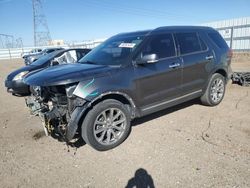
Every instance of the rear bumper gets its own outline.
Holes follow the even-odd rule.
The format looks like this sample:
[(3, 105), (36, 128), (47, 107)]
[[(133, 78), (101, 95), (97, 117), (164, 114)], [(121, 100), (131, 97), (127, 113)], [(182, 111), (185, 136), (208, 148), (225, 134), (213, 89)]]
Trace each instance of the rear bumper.
[(18, 81), (13, 81), (5, 80), (5, 87), (7, 88), (7, 92), (11, 93), (16, 96), (26, 96), (30, 95), (30, 91), (29, 86), (23, 83), (22, 80)]
[(232, 78), (233, 72), (231, 66), (229, 66), (228, 69), (228, 75), (227, 73), (228, 77), (227, 75), (227, 81), (231, 80)]

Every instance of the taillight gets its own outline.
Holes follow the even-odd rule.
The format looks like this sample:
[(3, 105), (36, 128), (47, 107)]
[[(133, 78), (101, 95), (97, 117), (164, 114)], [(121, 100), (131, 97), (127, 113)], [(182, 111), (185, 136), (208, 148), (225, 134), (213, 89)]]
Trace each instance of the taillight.
[(231, 49), (229, 49), (227, 57), (228, 56), (230, 58), (234, 57), (233, 56), (233, 50)]
[(227, 56), (227, 61), (229, 65), (231, 64), (231, 60), (233, 56), (233, 50), (231, 49), (229, 49)]

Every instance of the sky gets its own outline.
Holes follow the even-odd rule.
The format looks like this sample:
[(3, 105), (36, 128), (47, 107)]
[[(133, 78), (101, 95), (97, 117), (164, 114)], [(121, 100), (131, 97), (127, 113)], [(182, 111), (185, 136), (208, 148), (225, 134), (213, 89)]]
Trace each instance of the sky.
[[(117, 33), (124, 32), (148, 29), (152, 29), (160, 26), (175, 25), (196, 25), (209, 22), (242, 17), (250, 17), (250, 0), (171, 0), (107, 0), (41, 0), (43, 7), (43, 13), (45, 14), (52, 39), (62, 39), (67, 42), (89, 40), (107, 38)], [(16, 38), (21, 37), (25, 46), (33, 46), (33, 21), (32, 0), (0, 0), (0, 34), (7, 34), (12, 35)]]

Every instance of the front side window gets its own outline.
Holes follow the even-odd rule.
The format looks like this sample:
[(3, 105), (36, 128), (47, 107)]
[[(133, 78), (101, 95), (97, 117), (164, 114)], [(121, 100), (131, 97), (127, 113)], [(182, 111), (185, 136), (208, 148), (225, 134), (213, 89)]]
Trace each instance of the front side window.
[(201, 51), (201, 47), (197, 33), (177, 33), (176, 36), (177, 40), (179, 44), (180, 53), (183, 55), (184, 54), (192, 53), (196, 52)]
[(176, 56), (175, 46), (172, 34), (160, 34), (156, 35), (153, 35), (151, 39), (150, 39), (148, 43), (142, 51), (142, 56), (143, 56), (151, 54), (155, 54), (157, 55), (159, 59), (164, 58)]
[(76, 50), (70, 50), (63, 53), (63, 54), (55, 58), (55, 62), (56, 60), (59, 64), (63, 64), (76, 63), (77, 61), (77, 59)]

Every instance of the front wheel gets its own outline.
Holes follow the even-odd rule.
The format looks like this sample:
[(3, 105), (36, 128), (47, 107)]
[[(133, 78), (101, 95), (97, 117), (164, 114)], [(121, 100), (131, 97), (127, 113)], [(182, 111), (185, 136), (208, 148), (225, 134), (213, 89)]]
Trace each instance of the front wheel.
[(84, 141), (95, 149), (101, 151), (109, 150), (117, 146), (123, 142), (127, 137), (129, 133), (130, 129), (130, 123), (131, 119), (130, 117), (129, 108), (125, 105), (116, 100), (110, 99), (101, 102), (94, 106), (87, 114), (83, 122), (82, 127), (82, 137)]
[(214, 73), (216, 74), (213, 74), (209, 82), (205, 92), (201, 98), (202, 105), (203, 104), (209, 106), (215, 106), (219, 104), (222, 100), (224, 98), (225, 90), (226, 81), (225, 83), (225, 77), (218, 73)]

